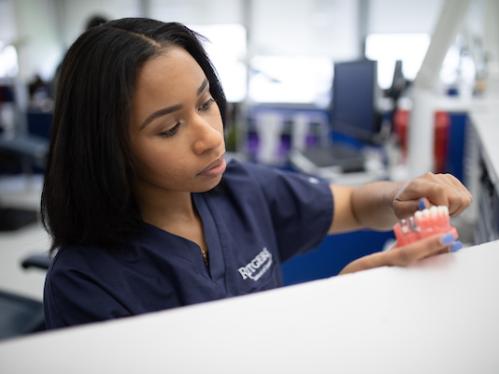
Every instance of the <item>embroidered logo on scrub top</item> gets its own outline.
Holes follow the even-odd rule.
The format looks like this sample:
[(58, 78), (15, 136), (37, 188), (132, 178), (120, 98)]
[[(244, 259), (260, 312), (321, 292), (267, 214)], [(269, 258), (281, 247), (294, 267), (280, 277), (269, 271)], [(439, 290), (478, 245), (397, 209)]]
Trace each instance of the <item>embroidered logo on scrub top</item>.
[(248, 279), (252, 279), (254, 281), (258, 281), (259, 278), (268, 271), (272, 264), (272, 255), (265, 246), (260, 253), (251, 261), (245, 266), (238, 269), (240, 274), (244, 280)]

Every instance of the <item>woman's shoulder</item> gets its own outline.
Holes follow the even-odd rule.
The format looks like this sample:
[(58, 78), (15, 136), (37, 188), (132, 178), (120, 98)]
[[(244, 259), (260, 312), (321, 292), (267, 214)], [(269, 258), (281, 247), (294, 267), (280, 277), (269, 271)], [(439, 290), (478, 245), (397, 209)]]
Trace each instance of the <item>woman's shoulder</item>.
[(239, 181), (243, 179), (247, 181), (259, 182), (260, 180), (265, 179), (277, 174), (279, 171), (275, 168), (265, 165), (253, 163), (248, 161), (244, 161), (236, 159), (230, 159), (227, 164), (227, 168), (224, 174), (224, 179), (226, 182)]
[(70, 245), (65, 245), (59, 248), (47, 273), (44, 288), (44, 303), (46, 323), (48, 328), (54, 328), (92, 322), (130, 315), (129, 308), (117, 300), (125, 300), (127, 288), (123, 286), (123, 273), (117, 261), (113, 260), (112, 254), (104, 249), (96, 246)]
[(231, 159), (228, 163), (227, 169), (223, 179), (226, 184), (231, 185), (244, 183), (248, 186), (257, 186), (265, 190), (273, 190), (278, 187), (298, 183), (308, 185), (313, 184), (326, 183), (326, 181), (309, 175), (303, 174), (291, 169), (281, 168), (269, 165), (254, 163), (235, 159)]
[(101, 272), (105, 273), (111, 271), (119, 263), (120, 253), (115, 250), (111, 250), (103, 246), (89, 245), (64, 245), (59, 248), (53, 257), (47, 275), (48, 280), (59, 274), (77, 273), (80, 274), (97, 274)]

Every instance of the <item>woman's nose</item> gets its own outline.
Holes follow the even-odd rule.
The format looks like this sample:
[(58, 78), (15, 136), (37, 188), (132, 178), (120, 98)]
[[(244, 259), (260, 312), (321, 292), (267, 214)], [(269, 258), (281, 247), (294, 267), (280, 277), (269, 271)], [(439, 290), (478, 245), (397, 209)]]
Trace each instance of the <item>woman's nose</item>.
[(194, 133), (195, 139), (193, 143), (193, 149), (196, 154), (202, 154), (206, 152), (219, 147), (223, 141), (223, 132), (205, 119), (200, 116), (198, 116), (196, 120), (196, 124), (194, 127)]

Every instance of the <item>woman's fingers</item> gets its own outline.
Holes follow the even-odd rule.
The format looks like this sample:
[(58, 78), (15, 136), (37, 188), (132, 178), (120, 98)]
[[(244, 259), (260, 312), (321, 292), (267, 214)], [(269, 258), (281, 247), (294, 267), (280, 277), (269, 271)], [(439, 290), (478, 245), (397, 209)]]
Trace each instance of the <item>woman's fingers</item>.
[(448, 206), (449, 202), (445, 190), (447, 188), (438, 183), (436, 183), (428, 178), (421, 178), (421, 177), (413, 180), (405, 185), (397, 194), (393, 202), (395, 213), (400, 218), (404, 218), (413, 214), (419, 207), (419, 202), (420, 198), (426, 198), (430, 205), (443, 205)]
[(470, 205), (472, 200), (472, 196), (470, 192), (459, 182), (459, 180), (450, 174), (441, 175), (442, 180), (446, 182), (449, 186), (450, 197), (449, 200), (449, 211), (451, 215), (459, 215), (464, 209)]
[(428, 173), (405, 184), (396, 195), (393, 202), (395, 213), (400, 218), (406, 217), (414, 213), (419, 208), (419, 199), (425, 198), (430, 205), (443, 205), (448, 206), (450, 215), (456, 215), (461, 213), (464, 209), (470, 205), (472, 198), (468, 190), (456, 178), (449, 174), (438, 174)]
[(387, 252), (387, 265), (398, 266), (407, 266), (422, 259), (448, 252), (453, 248), (457, 251), (457, 247), (453, 247), (454, 243), (457, 238), (451, 233), (447, 233), (443, 235), (440, 234), (429, 237), (402, 247), (395, 248)]
[(462, 242), (456, 241), (456, 237), (451, 233), (439, 234), (421, 240), (402, 247), (398, 247), (385, 251), (376, 253), (362, 257), (348, 264), (339, 274), (343, 274), (355, 272), (383, 266), (407, 266), (426, 258), (450, 252), (455, 252), (463, 247)]

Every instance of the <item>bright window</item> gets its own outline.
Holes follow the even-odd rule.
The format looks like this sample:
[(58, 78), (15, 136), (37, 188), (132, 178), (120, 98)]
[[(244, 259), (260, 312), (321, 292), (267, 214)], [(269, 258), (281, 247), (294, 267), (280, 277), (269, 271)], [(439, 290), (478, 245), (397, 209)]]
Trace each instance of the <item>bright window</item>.
[(406, 79), (413, 80), (421, 66), (426, 52), (430, 42), (430, 35), (423, 33), (416, 34), (372, 34), (367, 37), (366, 44), (366, 57), (370, 59), (378, 61), (378, 83), (381, 88), (386, 89), (390, 87), (392, 83), (395, 64), (397, 60), (402, 60), (403, 72)]
[(239, 102), (243, 100), (246, 94), (246, 70), (244, 62), (247, 48), (246, 43), (246, 30), (242, 25), (236, 24), (216, 24), (212, 25), (190, 25), (188, 26), (208, 39), (203, 45), (216, 69), (228, 101), (231, 102)]
[(18, 67), (17, 52), (13, 46), (5, 45), (0, 42), (0, 78), (11, 78), (16, 76), (18, 72)]
[(330, 58), (318, 57), (293, 57), (271, 56), (260, 56), (252, 59), (251, 64), (250, 77), (250, 90), (249, 95), (252, 101), (257, 102), (288, 103), (314, 103), (320, 106), (328, 105), (330, 98), (330, 93), (332, 82), (332, 73), (333, 63)]

